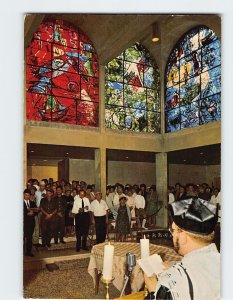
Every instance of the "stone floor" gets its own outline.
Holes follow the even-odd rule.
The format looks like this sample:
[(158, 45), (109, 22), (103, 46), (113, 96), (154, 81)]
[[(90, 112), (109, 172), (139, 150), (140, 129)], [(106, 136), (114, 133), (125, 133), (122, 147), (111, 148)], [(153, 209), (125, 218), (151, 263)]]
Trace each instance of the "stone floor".
[[(102, 282), (97, 296), (94, 292), (93, 280), (87, 271), (90, 255), (90, 251), (81, 250), (80, 252), (75, 252), (75, 247), (76, 239), (74, 235), (70, 236), (65, 238), (66, 244), (61, 244), (55, 245), (52, 240), (52, 244), (51, 248), (39, 248), (33, 247), (32, 253), (36, 256), (32, 257), (24, 256), (24, 298), (49, 299), (105, 299), (105, 288)], [(112, 284), (110, 287), (110, 296), (115, 298), (119, 296), (119, 292)], [(136, 241), (137, 232), (135, 229), (128, 237), (128, 242)], [(114, 232), (110, 232), (109, 237), (110, 241), (114, 241), (115, 237)], [(95, 235), (93, 238), (93, 245), (95, 242)]]
[[(100, 281), (99, 293), (96, 295), (94, 291), (93, 279), (92, 278), (87, 271), (89, 260), (88, 258), (83, 259), (79, 258), (80, 259), (73, 259), (66, 262), (65, 261), (55, 263), (58, 267), (55, 271), (51, 272), (46, 269), (26, 271), (24, 273), (24, 298), (49, 299), (105, 299), (105, 294), (106, 292), (104, 284)], [(120, 293), (112, 284), (110, 287), (110, 297), (113, 298), (119, 297)]]

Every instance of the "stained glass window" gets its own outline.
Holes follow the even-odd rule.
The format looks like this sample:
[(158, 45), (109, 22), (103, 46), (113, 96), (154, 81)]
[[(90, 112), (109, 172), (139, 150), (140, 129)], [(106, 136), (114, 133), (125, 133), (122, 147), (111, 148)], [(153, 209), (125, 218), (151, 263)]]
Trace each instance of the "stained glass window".
[(160, 132), (160, 81), (158, 68), (151, 56), (148, 50), (138, 43), (137, 43), (126, 50), (106, 65), (106, 93), (105, 116), (106, 127), (114, 129), (142, 132)]
[(34, 34), (32, 41), (26, 50), (26, 86), (27, 118), (30, 120), (58, 122), (88, 126), (98, 126), (99, 101), (98, 78), (99, 76), (97, 55), (92, 44), (89, 40), (80, 30), (75, 28), (69, 23), (59, 20), (47, 20), (39, 25), (38, 29)]
[(221, 120), (221, 67), (221, 56), (220, 41), (214, 32), (205, 26), (201, 26), (191, 30), (182, 37), (176, 45), (170, 55), (167, 65), (165, 77), (166, 84), (165, 93), (165, 104), (166, 126), (166, 131), (171, 132), (212, 122)]

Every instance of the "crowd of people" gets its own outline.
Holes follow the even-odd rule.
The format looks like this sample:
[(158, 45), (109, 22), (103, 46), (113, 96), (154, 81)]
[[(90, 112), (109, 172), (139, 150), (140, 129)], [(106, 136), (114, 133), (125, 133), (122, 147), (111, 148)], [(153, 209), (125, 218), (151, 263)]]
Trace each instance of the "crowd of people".
[[(132, 221), (138, 220), (141, 227), (145, 228), (146, 223), (153, 226), (158, 208), (158, 196), (154, 185), (148, 187), (144, 184), (124, 185), (117, 183), (113, 185), (108, 185), (106, 189), (106, 198), (102, 200), (102, 193), (95, 190), (95, 185), (89, 185), (84, 182), (74, 181), (70, 184), (64, 180), (55, 183), (50, 177), (49, 181), (45, 179), (39, 182), (34, 179), (30, 179), (24, 192), (24, 234), (26, 255), (33, 256), (32, 245), (44, 247), (51, 247), (51, 239), (54, 238), (54, 243), (65, 243), (64, 236), (74, 228), (76, 233), (76, 251), (87, 250), (87, 237), (90, 224), (94, 224), (96, 232), (96, 243), (101, 243), (105, 241), (107, 225), (110, 218), (115, 221), (115, 229), (118, 241), (124, 241), (132, 225)], [(221, 196), (218, 188), (210, 188), (207, 183), (197, 184), (188, 183), (184, 186), (177, 182), (174, 187), (168, 186), (167, 208), (172, 221), (170, 225), (170, 231), (173, 237), (174, 249), (183, 257), (181, 261), (171, 267), (164, 265), (164, 271), (149, 277), (144, 273), (144, 277), (148, 292), (146, 299), (220, 299), (220, 255), (216, 246), (213, 242), (217, 223), (219, 222), (218, 215), (218, 210), (221, 206)], [(42, 238), (42, 244), (39, 244), (40, 231)]]
[[(102, 193), (95, 190), (95, 184), (88, 184), (83, 181), (73, 181), (70, 183), (65, 180), (55, 181), (52, 178), (39, 180), (35, 179), (29, 179), (24, 194), (24, 231), (26, 255), (33, 256), (31, 249), (33, 244), (36, 247), (51, 247), (51, 241), (53, 237), (55, 244), (61, 243), (65, 243), (64, 237), (75, 232), (77, 240), (76, 251), (80, 251), (81, 248), (87, 250), (86, 242), (89, 229), (91, 224), (95, 224), (96, 240), (97, 243), (105, 242), (107, 227), (110, 221), (115, 228), (117, 241), (125, 241), (127, 235), (133, 226), (137, 226), (146, 229), (145, 225), (151, 226), (155, 226), (155, 219), (158, 208), (158, 198), (155, 185), (148, 187), (144, 184), (124, 185), (118, 183), (106, 186), (106, 197), (102, 200)], [(29, 233), (26, 227), (31, 227)], [(40, 244), (40, 236), (43, 240)]]
[(219, 188), (215, 187), (211, 187), (206, 183), (196, 184), (192, 183), (188, 183), (184, 185), (180, 184), (181, 183), (176, 183), (175, 186), (169, 186), (168, 189), (168, 203), (173, 203), (173, 202), (189, 198), (190, 197), (197, 197), (204, 200), (208, 201), (208, 202), (219, 206), (219, 209), (221, 209), (221, 193)]
[[(54, 244), (65, 243), (64, 237), (75, 233), (77, 241), (76, 246), (76, 251), (80, 251), (81, 248), (87, 251), (87, 237), (91, 223), (94, 225), (96, 234), (96, 242), (100, 243), (105, 241), (107, 230), (110, 223), (114, 228), (117, 241), (125, 241), (128, 234), (133, 227), (145, 229), (155, 227), (156, 223), (156, 215), (160, 208), (160, 204), (155, 185), (147, 186), (144, 184), (125, 184), (118, 183), (106, 186), (106, 194), (105, 199), (102, 199), (102, 193), (96, 190), (94, 184), (87, 184), (86, 182), (73, 180), (72, 183), (65, 180), (55, 181), (52, 178), (39, 180), (35, 179), (29, 179), (24, 194), (24, 223), (25, 249), (26, 255), (33, 256), (31, 249), (33, 244), (36, 247), (51, 247), (51, 240), (54, 239)], [(167, 202), (170, 204), (177, 201), (191, 197), (198, 197), (220, 206), (221, 203), (220, 192), (218, 188), (210, 188), (207, 183), (197, 184), (190, 183), (185, 185), (176, 182), (175, 187), (169, 186)], [(40, 236), (43, 240), (40, 244)]]

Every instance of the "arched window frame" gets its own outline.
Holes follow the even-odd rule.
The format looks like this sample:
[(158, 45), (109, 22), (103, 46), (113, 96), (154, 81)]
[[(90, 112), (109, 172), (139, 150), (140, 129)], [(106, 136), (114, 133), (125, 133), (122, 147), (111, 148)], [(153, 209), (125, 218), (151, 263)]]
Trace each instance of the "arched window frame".
[(46, 18), (38, 27), (34, 34), (32, 40), (26, 50), (26, 103), (27, 119), (29, 120), (61, 123), (97, 127), (99, 122), (99, 74), (98, 57), (93, 45), (89, 39), (81, 30), (70, 23), (59, 19)]
[[(215, 32), (211, 29), (204, 25), (200, 25), (193, 28), (183, 34), (174, 47), (169, 56), (165, 71), (165, 128), (166, 132), (171, 132), (180, 130), (186, 128), (194, 127), (212, 122), (221, 120), (221, 47), (220, 42)], [(182, 50), (180, 45), (186, 41), (192, 43), (190, 37), (194, 31), (198, 32), (198, 39), (199, 47), (192, 52), (190, 52), (190, 58), (192, 53), (196, 52), (196, 56), (197, 58), (201, 57), (200, 63), (201, 71), (198, 72), (197, 76), (189, 76), (188, 74), (186, 79), (184, 75), (181, 80), (181, 73), (180, 68), (176, 68), (175, 63), (173, 64), (174, 68), (174, 74), (178, 74), (178, 80), (174, 77), (174, 86), (168, 86), (168, 78), (170, 75), (169, 70), (171, 69), (172, 61), (179, 61), (179, 66), (189, 54), (183, 55)], [(199, 87), (197, 83), (197, 88), (196, 92), (193, 84), (193, 93), (197, 92), (201, 95), (196, 100), (189, 102), (187, 101), (186, 108), (182, 103), (181, 96), (185, 88), (180, 88), (184, 82), (188, 91), (187, 81), (193, 79), (193, 80), (198, 79), (198, 75), (200, 79)], [(200, 33), (202, 29), (209, 31), (210, 36), (206, 36), (206, 44), (200, 41)], [(219, 55), (212, 55), (210, 46), (213, 45), (217, 47), (216, 53)], [(205, 80), (208, 77), (207, 72), (214, 74), (205, 86)], [(213, 86), (214, 79), (216, 83), (213, 89), (213, 93), (207, 91)], [(212, 41), (210, 41), (211, 35), (211, 31), (214, 37)], [(193, 70), (195, 70), (195, 64), (193, 61)], [(204, 54), (209, 52), (209, 56)], [(178, 86), (179, 84), (179, 88), (171, 88)], [(185, 93), (182, 99), (185, 99)], [(210, 65), (215, 62), (214, 66)], [(185, 67), (183, 73), (185, 75)], [(208, 58), (209, 60), (209, 68), (208, 65)], [(187, 91), (187, 98), (189, 95)], [(193, 58), (194, 61), (195, 56)]]
[[(155, 61), (149, 51), (144, 46), (139, 43), (137, 43), (128, 48), (110, 62), (108, 64), (105, 68), (105, 89), (106, 93), (105, 110), (105, 124), (107, 128), (129, 131), (160, 133), (161, 120), (160, 109), (160, 82), (159, 69)], [(138, 47), (144, 51), (144, 58), (146, 67), (151, 71), (153, 67), (154, 74), (153, 78), (154, 82), (154, 88), (150, 88), (145, 85), (142, 88), (139, 83), (129, 84), (126, 78), (126, 68), (128, 72), (130, 67), (140, 66), (140, 61), (135, 63), (134, 58), (130, 59), (130, 49), (136, 48)], [(131, 100), (136, 99), (136, 95), (144, 99), (145, 110), (144, 108), (140, 110), (140, 105)], [(114, 74), (110, 74), (110, 67), (114, 62), (115, 66), (113, 66), (117, 72)], [(113, 91), (113, 84), (119, 85), (117, 91)], [(132, 94), (132, 98), (128, 97), (126, 100), (126, 92), (127, 92)], [(149, 117), (152, 121), (155, 117), (155, 125), (148, 121)], [(140, 113), (145, 113), (142, 118), (137, 119)], [(140, 93), (140, 88), (144, 89), (145, 93)], [(147, 75), (143, 75), (143, 85), (145, 82), (144, 78)], [(120, 117), (113, 122), (117, 115)], [(137, 116), (137, 110), (138, 109), (139, 113)], [(137, 104), (139, 107), (135, 108)], [(114, 75), (116, 79), (114, 80)], [(136, 91), (134, 92), (134, 87)]]

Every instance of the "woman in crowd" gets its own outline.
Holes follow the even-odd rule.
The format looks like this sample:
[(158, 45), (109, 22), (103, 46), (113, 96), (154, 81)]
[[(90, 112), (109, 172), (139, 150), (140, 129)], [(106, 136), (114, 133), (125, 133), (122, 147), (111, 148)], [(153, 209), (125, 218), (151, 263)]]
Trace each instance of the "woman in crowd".
[(179, 188), (179, 192), (176, 198), (176, 201), (179, 201), (187, 198), (187, 196), (186, 191), (184, 186), (180, 185)]
[(122, 195), (119, 198), (119, 204), (114, 207), (117, 213), (116, 222), (115, 233), (116, 231), (116, 240), (120, 242), (122, 242), (126, 241), (126, 237), (130, 232), (131, 215), (129, 206), (126, 204), (127, 198), (126, 200), (126, 196)]
[(71, 215), (72, 207), (73, 209), (74, 198), (71, 194), (71, 190), (69, 189), (67, 189), (65, 193), (66, 202), (67, 204), (65, 214), (65, 234), (66, 236), (73, 233), (74, 231), (74, 219)]
[(87, 185), (86, 190), (86, 197), (89, 199), (90, 203), (94, 200), (95, 200), (95, 194), (96, 193), (92, 192), (92, 186), (91, 185)]
[[(141, 194), (146, 200), (147, 198), (147, 188), (145, 184), (140, 184)], [(147, 201), (146, 204), (147, 206)]]
[(207, 199), (205, 200), (210, 201), (212, 194), (212, 190), (208, 185), (205, 190), (206, 196), (207, 194)]
[(156, 214), (158, 206), (158, 196), (156, 192), (156, 187), (157, 186), (153, 185), (149, 188), (149, 191), (147, 195), (147, 197), (146, 204), (147, 202), (146, 210), (146, 214), (147, 218), (148, 226), (155, 226), (156, 222)]
[(32, 185), (30, 188), (31, 193), (30, 200), (35, 202), (36, 198), (36, 194), (35, 194), (37, 190), (35, 186)]

